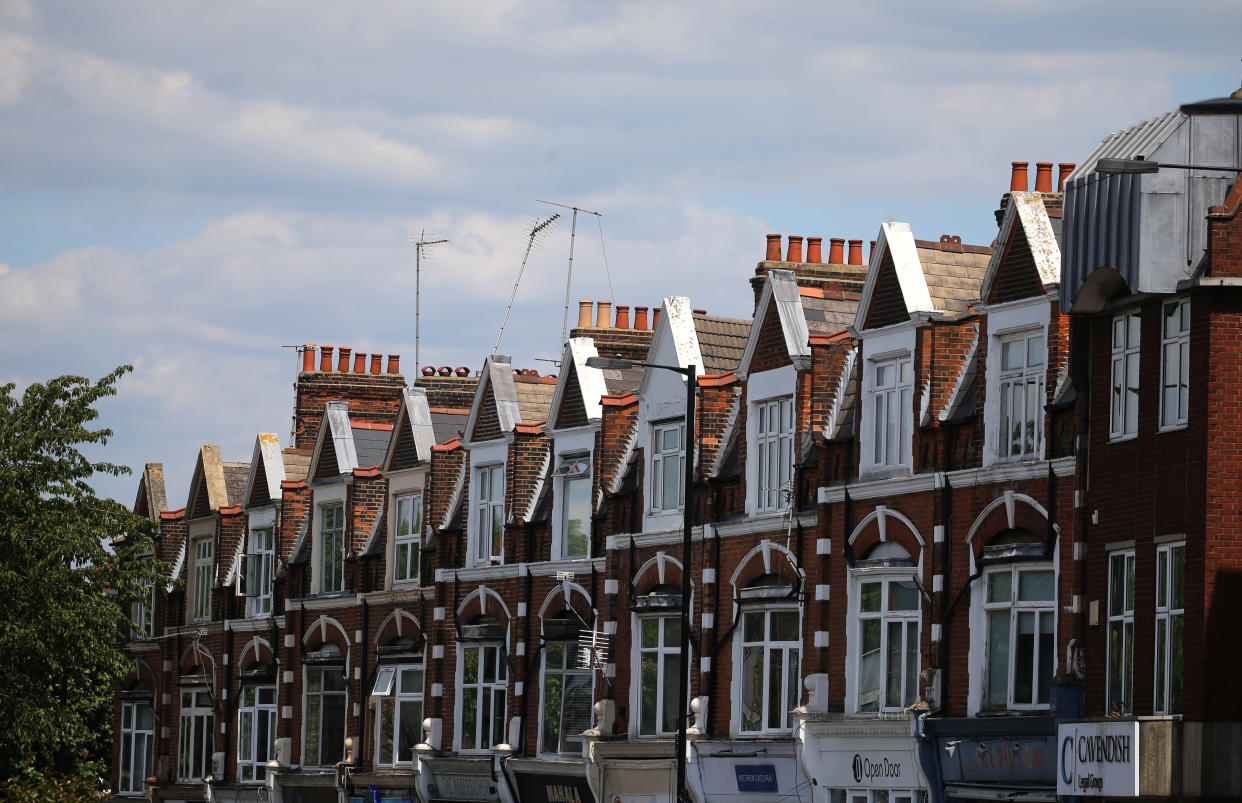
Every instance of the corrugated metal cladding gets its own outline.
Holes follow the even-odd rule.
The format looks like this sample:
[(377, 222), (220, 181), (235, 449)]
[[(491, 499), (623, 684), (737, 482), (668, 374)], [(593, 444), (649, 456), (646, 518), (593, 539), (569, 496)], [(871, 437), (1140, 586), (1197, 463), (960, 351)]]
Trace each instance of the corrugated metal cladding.
[(1063, 212), (1062, 269), (1060, 288), (1060, 309), (1070, 310), (1076, 296), (1090, 274), (1099, 266), (1108, 266), (1116, 269), (1131, 288), (1136, 287), (1139, 267), (1140, 198), (1138, 176), (1089, 174), (1068, 184), (1065, 191)]

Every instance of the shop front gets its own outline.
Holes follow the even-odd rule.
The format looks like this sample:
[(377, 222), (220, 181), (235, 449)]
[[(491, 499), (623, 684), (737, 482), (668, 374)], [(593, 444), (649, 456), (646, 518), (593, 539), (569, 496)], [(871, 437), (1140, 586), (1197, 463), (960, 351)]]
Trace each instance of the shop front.
[(673, 742), (668, 740), (627, 742), (592, 741), (588, 761), (589, 779), (596, 798), (602, 803), (673, 803), (676, 795), (676, 764)]
[(813, 792), (806, 799), (819, 803), (921, 803), (926, 799), (928, 786), (918, 758), (918, 745), (911, 720), (904, 716), (898, 719), (847, 718), (839, 714), (809, 714), (802, 729), (803, 747), (800, 753), (803, 770)]
[(923, 723), (924, 738), (920, 743), (920, 759), (928, 780), (932, 803), (955, 803), (959, 801), (1057, 801), (1057, 723), (1051, 716), (1011, 716), (942, 719), (928, 718)]
[(691, 756), (687, 768), (687, 786), (693, 798), (700, 803), (770, 803), (777, 800), (792, 803), (811, 803), (810, 785), (795, 756), (795, 744), (791, 741), (742, 742), (738, 741), (694, 741), (692, 745)]
[(503, 765), (512, 790), (516, 793), (516, 799), (522, 803), (595, 803), (595, 799), (587, 780), (585, 765), (583, 761), (551, 761), (516, 758), (508, 758)]
[(494, 803), (509, 799), (507, 795), (502, 796), (504, 781), (495, 768), (495, 761), (490, 755), (478, 758), (422, 758), (420, 762), (419, 788), (426, 803)]
[(371, 773), (354, 772), (350, 777), (350, 784), (348, 798), (349, 803), (419, 803), (417, 792), (418, 775), (414, 772), (391, 772)]

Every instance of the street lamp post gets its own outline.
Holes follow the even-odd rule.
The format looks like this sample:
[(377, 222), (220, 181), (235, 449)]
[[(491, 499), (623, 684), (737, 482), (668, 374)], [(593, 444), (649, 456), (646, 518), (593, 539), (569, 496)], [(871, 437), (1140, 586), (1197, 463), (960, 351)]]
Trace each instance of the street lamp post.
[(691, 508), (693, 485), (693, 445), (695, 441), (695, 394), (697, 379), (697, 368), (693, 363), (685, 367), (641, 362), (615, 357), (588, 357), (586, 367), (616, 370), (639, 366), (673, 371), (686, 377), (686, 401), (684, 447), (686, 460), (682, 478), (684, 485), (681, 613), (680, 617), (681, 655), (684, 663), (679, 680), (678, 710), (676, 738), (677, 803), (686, 803), (690, 800), (687, 787), (688, 718), (691, 670), (690, 657), (691, 593), (692, 518)]
[(1096, 163), (1095, 171), (1102, 174), (1145, 174), (1156, 173), (1162, 168), (1185, 169), (1209, 171), (1234, 172), (1242, 172), (1242, 168), (1236, 167), (1198, 165), (1152, 161), (1139, 158), (1134, 159), (1112, 158), (1099, 158)]

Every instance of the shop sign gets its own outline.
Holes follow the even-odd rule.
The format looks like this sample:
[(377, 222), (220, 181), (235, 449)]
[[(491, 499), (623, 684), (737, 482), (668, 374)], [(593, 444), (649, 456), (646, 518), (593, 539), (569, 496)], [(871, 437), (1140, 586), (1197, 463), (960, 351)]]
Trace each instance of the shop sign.
[(736, 764), (734, 766), (738, 792), (778, 792), (779, 788), (775, 765), (771, 764), (764, 764), (750, 765)]
[(1045, 784), (1051, 785), (1057, 765), (1055, 739), (1051, 734), (1046, 736), (983, 738), (954, 738), (940, 737), (942, 775), (947, 782), (965, 781), (978, 782)]
[(485, 800), (496, 799), (496, 786), (490, 777), (479, 775), (463, 775), (441, 774), (437, 773), (434, 778), (435, 792), (433, 796), (437, 798), (456, 800)]
[(825, 771), (819, 781), (826, 786), (838, 788), (855, 787), (889, 789), (907, 789), (922, 788), (923, 782), (913, 753), (908, 750), (892, 749), (894, 750), (825, 751), (821, 754)]
[(520, 800), (524, 803), (594, 803), (594, 798), (584, 776), (554, 775), (538, 773), (514, 773)]
[(1138, 795), (1138, 779), (1139, 723), (1135, 721), (1112, 722), (1064, 722), (1059, 725), (1058, 736), (1059, 741), (1057, 789), (1059, 795), (1133, 797)]

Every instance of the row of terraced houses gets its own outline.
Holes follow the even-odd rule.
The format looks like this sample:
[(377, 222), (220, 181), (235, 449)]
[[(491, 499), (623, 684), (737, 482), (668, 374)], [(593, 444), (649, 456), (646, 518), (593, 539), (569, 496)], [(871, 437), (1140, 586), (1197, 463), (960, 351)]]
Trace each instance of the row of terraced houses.
[[(410, 382), (396, 359), (307, 344), (300, 353), (291, 440), (258, 433), (249, 460), (225, 462), (214, 445), (200, 448), (189, 489), (165, 489), (159, 462), (142, 472), (135, 509), (158, 522), (155, 552), (175, 573), (134, 608), (135, 629), (121, 646), (134, 666), (116, 692), (114, 793), (157, 800), (663, 802), (674, 798), (679, 681), (690, 675), (687, 785), (693, 800), (888, 803), (958, 800), (1050, 800), (1070, 796), (1222, 798), (1242, 794), (1242, 704), (1233, 683), (1242, 673), (1236, 612), (1242, 601), (1242, 185), (1232, 171), (1179, 170), (1117, 175), (1098, 171), (1100, 158), (1119, 157), (1214, 165), (1242, 164), (1242, 96), (1185, 106), (1109, 136), (1078, 165), (1037, 163), (1032, 191), (1025, 163), (1015, 163), (991, 244), (970, 245), (951, 235), (919, 240), (906, 222), (883, 222), (864, 262), (864, 241), (768, 236), (766, 256), (748, 277), (754, 316), (735, 320), (694, 309), (690, 287), (649, 308), (584, 302), (552, 376), (486, 356), (480, 369), (423, 367)], [(657, 366), (695, 367), (694, 427), (686, 431), (687, 379)], [(634, 360), (631, 368), (592, 367), (599, 356)], [(694, 549), (683, 555), (682, 525), (690, 517)], [(687, 606), (691, 653), (679, 646)]]

